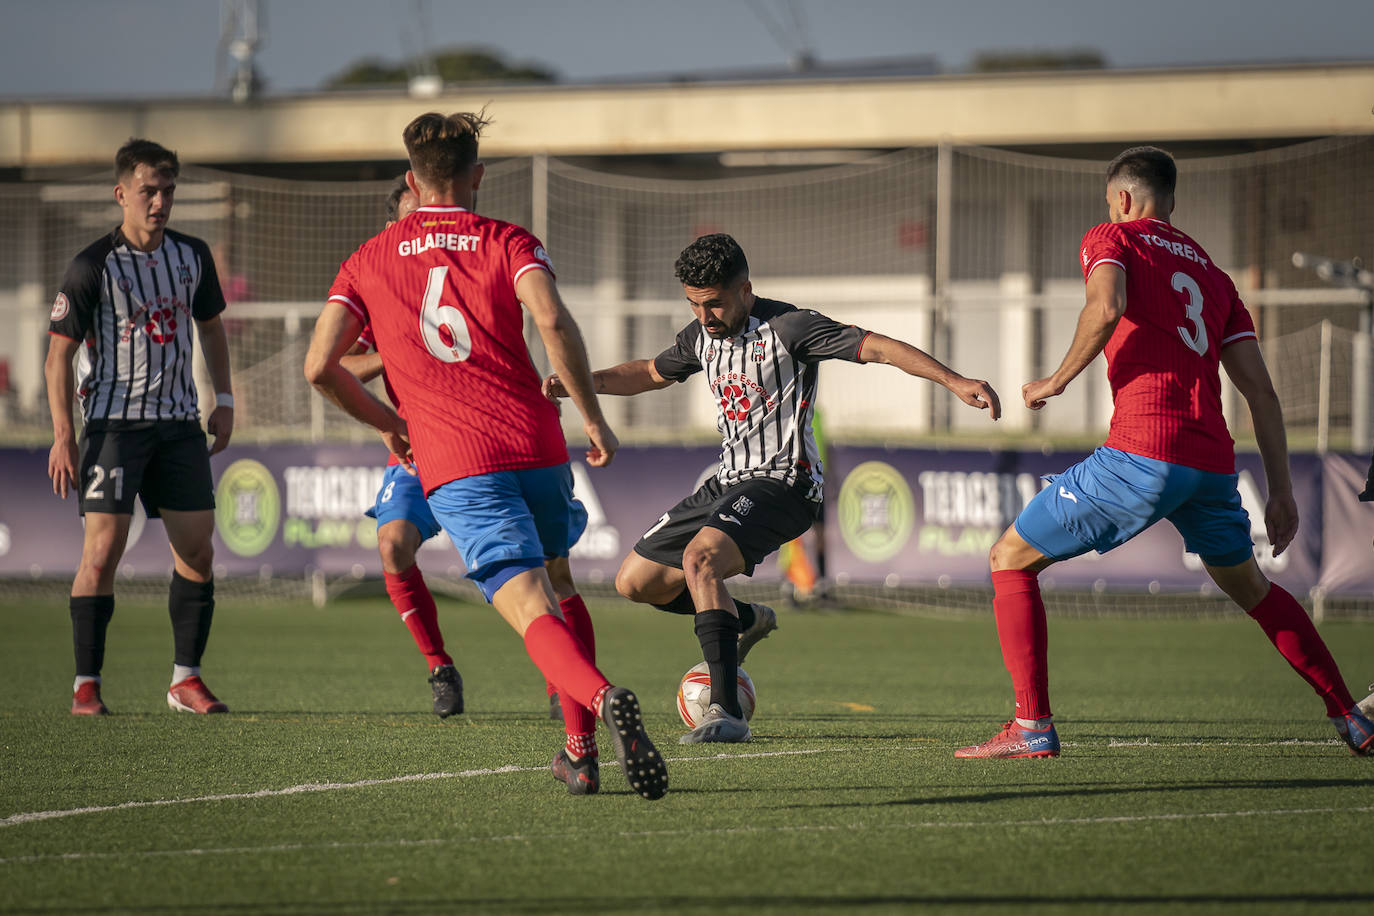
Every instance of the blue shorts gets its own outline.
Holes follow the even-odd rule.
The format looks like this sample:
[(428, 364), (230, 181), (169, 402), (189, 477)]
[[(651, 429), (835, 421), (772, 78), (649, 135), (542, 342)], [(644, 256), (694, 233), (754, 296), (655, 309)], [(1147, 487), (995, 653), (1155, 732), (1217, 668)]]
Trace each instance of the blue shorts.
[(429, 507), (458, 550), (468, 570), (467, 574), (479, 587), (489, 602), (502, 585), (525, 570), (541, 567), (548, 558), (567, 556), (587, 526), (587, 511), (573, 496), (571, 466), (566, 463), (552, 467), (489, 473), (452, 481), (439, 487), (429, 495)]
[(422, 541), (434, 537), (441, 529), (426, 501), (422, 486), (418, 478), (410, 474), (401, 465), (389, 465), (386, 471), (373, 508), (369, 509), (365, 514), (376, 519), (379, 528), (387, 523), (400, 520), (410, 522), (420, 531)]
[(1101, 446), (1087, 458), (1058, 475), (1047, 478), (1051, 483), (1031, 500), (1014, 521), (1016, 531), (1029, 544), (1049, 559), (1063, 560), (1095, 550), (1105, 554), (1162, 519), (1168, 519), (1184, 538), (1186, 549), (1200, 556), (1206, 564), (1221, 567), (1238, 565), (1254, 554), (1250, 523), (1237, 490), (1237, 475), (1206, 472)]

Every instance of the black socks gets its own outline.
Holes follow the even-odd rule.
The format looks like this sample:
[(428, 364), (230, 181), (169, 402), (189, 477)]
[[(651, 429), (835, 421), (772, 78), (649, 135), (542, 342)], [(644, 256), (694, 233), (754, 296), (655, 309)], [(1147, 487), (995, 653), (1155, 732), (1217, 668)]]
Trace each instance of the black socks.
[(97, 677), (101, 672), (105, 650), (106, 631), (114, 610), (114, 595), (107, 595), (71, 597), (69, 605), (72, 625), (76, 675)]
[(696, 614), (694, 628), (708, 666), (711, 683), (711, 702), (720, 705), (732, 716), (742, 717), (742, 710), (739, 704), (737, 675), (738, 661), (738, 638), (741, 631), (740, 622), (734, 615), (723, 609), (712, 609)]
[(214, 584), (213, 579), (204, 583), (197, 583), (173, 572), (169, 593), (169, 610), (173, 631), (176, 664), (191, 667), (199, 667), (208, 638), (214, 609)]
[[(673, 614), (692, 615), (696, 613), (695, 605), (688, 589), (684, 588), (677, 596), (667, 603), (652, 605), (658, 609)], [(752, 604), (733, 599), (742, 630), (747, 630), (755, 623), (755, 614)]]

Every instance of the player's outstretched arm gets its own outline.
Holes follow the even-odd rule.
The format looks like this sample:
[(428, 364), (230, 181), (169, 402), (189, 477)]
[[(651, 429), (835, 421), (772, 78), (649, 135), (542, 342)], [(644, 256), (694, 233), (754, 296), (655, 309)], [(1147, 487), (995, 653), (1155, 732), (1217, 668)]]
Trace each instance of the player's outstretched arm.
[(1124, 270), (1112, 264), (1102, 263), (1095, 268), (1086, 280), (1086, 304), (1079, 317), (1075, 335), (1069, 349), (1060, 366), (1053, 375), (1027, 383), (1022, 387), (1023, 400), (1030, 410), (1040, 410), (1048, 398), (1062, 393), (1067, 387), (1102, 351), (1115, 329), (1127, 306), (1126, 276)]
[[(219, 314), (205, 321), (196, 320), (202, 351), (206, 360), (206, 364), (216, 395), (225, 394), (232, 396), (230, 361), (226, 330)], [(214, 455), (226, 448), (232, 435), (235, 414), (233, 406), (217, 405), (209, 415), (207, 422), (207, 431), (213, 439), (209, 454)]]
[(986, 381), (967, 378), (954, 371), (923, 351), (902, 341), (871, 332), (863, 339), (858, 360), (863, 363), (880, 363), (895, 366), (910, 375), (930, 380), (945, 387), (970, 406), (989, 410), (992, 420), (1000, 419), (1001, 411), (998, 395)]
[(533, 318), (553, 367), (567, 394), (573, 401), (584, 419), (584, 429), (589, 439), (587, 462), (596, 468), (610, 463), (619, 446), (618, 440), (605, 419), (597, 398), (583, 339), (577, 324), (563, 302), (551, 275), (545, 269), (526, 270), (517, 280), (516, 293)]
[(1299, 524), (1298, 508), (1293, 497), (1285, 425), (1280, 404), (1257, 341), (1251, 337), (1227, 345), (1221, 352), (1221, 364), (1248, 405), (1260, 455), (1265, 469), (1268, 493), (1265, 515), (1266, 530), (1275, 556), (1281, 554), (1296, 536)]
[[(658, 372), (652, 359), (643, 359), (630, 361), (605, 369), (592, 372), (595, 393), (623, 396), (632, 396), (651, 390), (658, 390), (674, 384), (673, 380), (664, 378)], [(555, 400), (569, 395), (559, 375), (553, 374), (544, 380), (543, 389), (545, 396)]]
[(49, 457), (48, 470), (54, 493), (65, 499), (69, 490), (78, 486), (78, 453), (73, 420), (74, 378), (72, 359), (82, 343), (53, 332), (49, 337), (49, 347), (45, 363), (45, 377), (54, 438)]
[(414, 470), (405, 423), (393, 409), (374, 396), (357, 377), (344, 368), (341, 362), (342, 357), (357, 340), (362, 324), (352, 311), (337, 301), (327, 301), (317, 321), (304, 365), (305, 377), (314, 387), (353, 417), (378, 430), (388, 447), (412, 474)]

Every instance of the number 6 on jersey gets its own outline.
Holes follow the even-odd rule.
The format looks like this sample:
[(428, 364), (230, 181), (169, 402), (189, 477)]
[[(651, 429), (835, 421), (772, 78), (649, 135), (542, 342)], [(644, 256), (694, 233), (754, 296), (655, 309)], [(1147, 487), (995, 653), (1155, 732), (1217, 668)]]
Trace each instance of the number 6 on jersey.
[(429, 352), (442, 362), (452, 363), (466, 361), (471, 353), (471, 338), (465, 316), (454, 306), (441, 304), (440, 300), (443, 295), (448, 266), (436, 266), (429, 270), (420, 316), (420, 329), (423, 340)]

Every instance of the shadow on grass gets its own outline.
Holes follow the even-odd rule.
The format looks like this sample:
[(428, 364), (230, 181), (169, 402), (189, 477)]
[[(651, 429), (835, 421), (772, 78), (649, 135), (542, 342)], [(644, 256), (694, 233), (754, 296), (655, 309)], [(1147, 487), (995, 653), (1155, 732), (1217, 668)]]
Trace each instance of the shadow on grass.
[(1104, 782), (1026, 786), (1011, 786), (964, 794), (954, 794), (870, 802), (833, 802), (814, 804), (794, 804), (781, 807), (801, 809), (834, 808), (872, 808), (896, 806), (914, 806), (994, 803), (1004, 801), (1116, 796), (1228, 790), (1251, 791), (1261, 790), (1286, 791), (1309, 789), (1374, 788), (1374, 777), (1330, 779), (1225, 779), (1210, 781), (1159, 784)]

